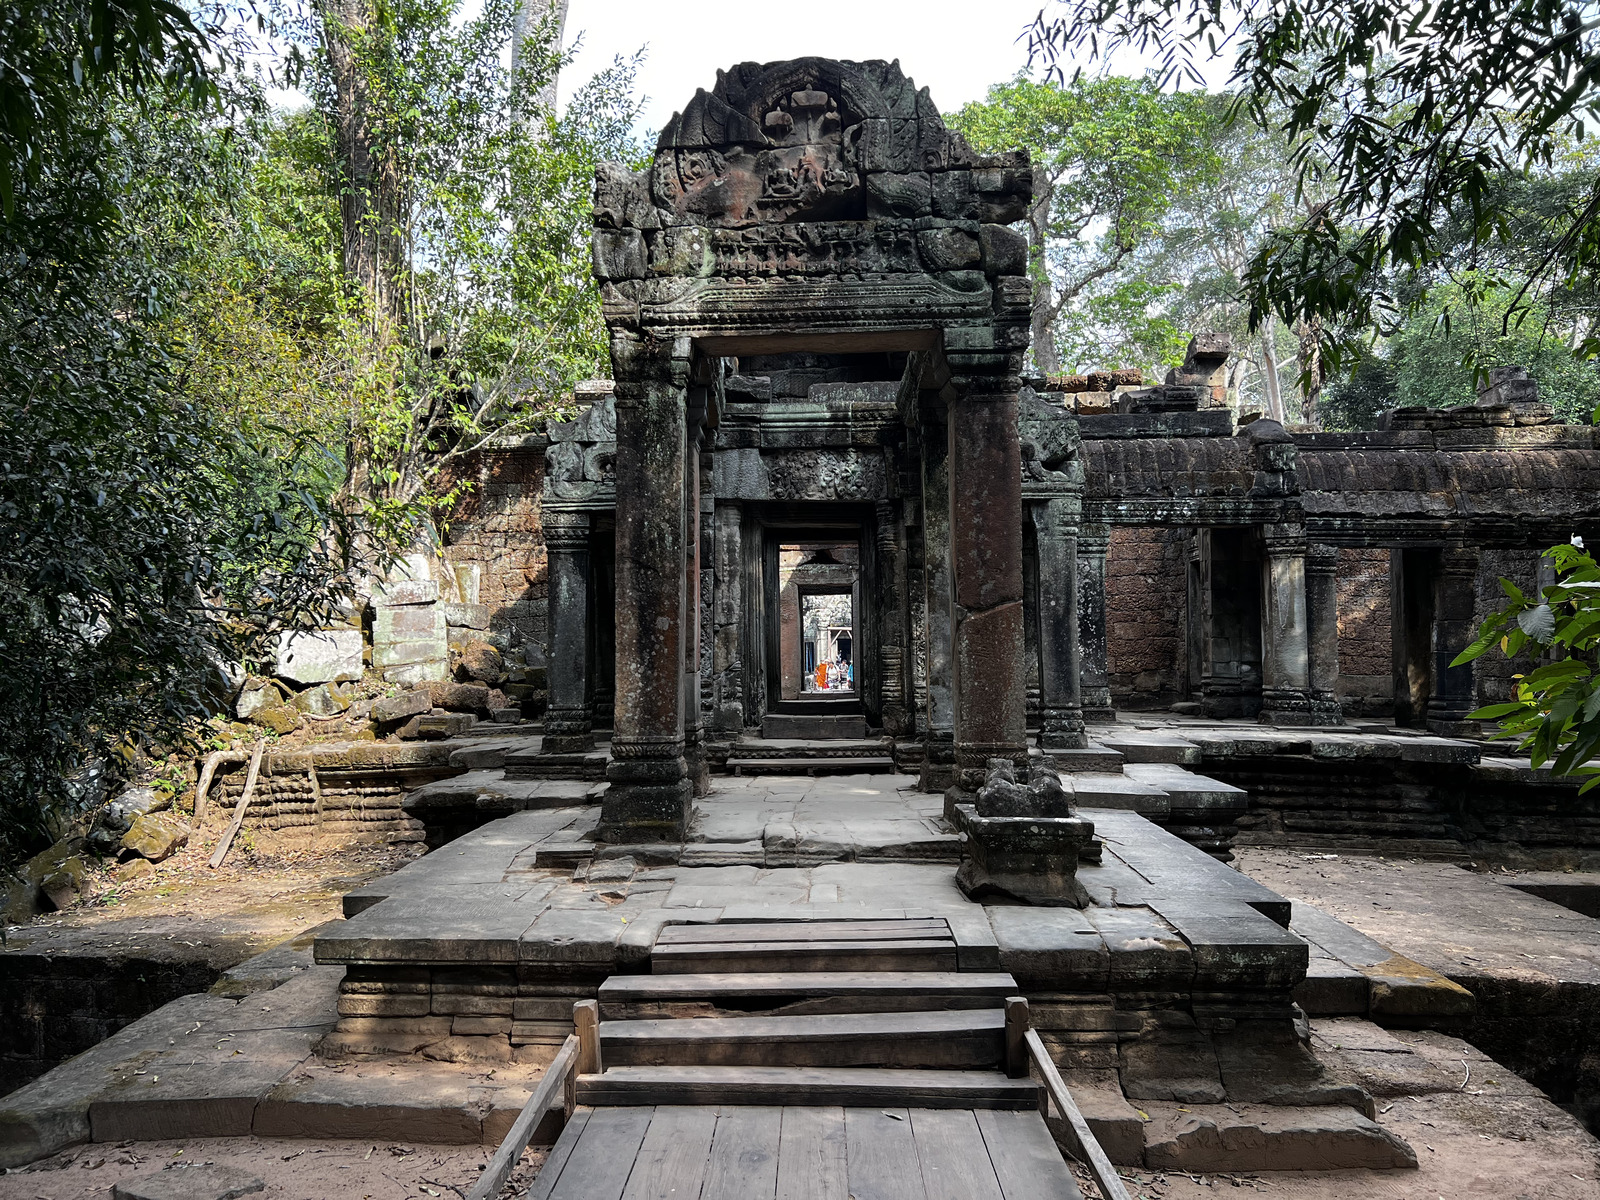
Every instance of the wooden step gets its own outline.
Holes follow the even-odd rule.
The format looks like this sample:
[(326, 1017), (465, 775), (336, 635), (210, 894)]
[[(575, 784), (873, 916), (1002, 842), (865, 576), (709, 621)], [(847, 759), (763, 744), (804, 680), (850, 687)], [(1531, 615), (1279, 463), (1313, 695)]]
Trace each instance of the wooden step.
[(599, 1075), (578, 1076), (577, 1103), (592, 1106), (741, 1105), (813, 1105), (865, 1107), (1038, 1110), (1039, 1087), (1032, 1079), (1011, 1079), (996, 1071), (918, 1070), (871, 1068), (796, 1068), (669, 1066), (665, 1067), (617, 1067)]
[(601, 1021), (598, 1032), (605, 1066), (668, 1065), (811, 1067), (876, 1067), (966, 1069), (994, 1066), (1004, 1061), (1004, 1009), (998, 1008), (945, 1011), (881, 1012), (815, 1015)]
[(915, 971), (954, 972), (958, 967), (955, 943), (949, 937), (920, 939), (861, 939), (782, 941), (706, 942), (679, 944), (657, 942), (651, 954), (652, 971), (657, 974), (692, 973)]
[(999, 1007), (1005, 998), (1018, 993), (1018, 984), (1006, 973), (953, 972), (782, 972), (731, 974), (684, 974), (611, 976), (599, 988), (600, 1017), (603, 1021), (693, 1017), (951, 1010)]

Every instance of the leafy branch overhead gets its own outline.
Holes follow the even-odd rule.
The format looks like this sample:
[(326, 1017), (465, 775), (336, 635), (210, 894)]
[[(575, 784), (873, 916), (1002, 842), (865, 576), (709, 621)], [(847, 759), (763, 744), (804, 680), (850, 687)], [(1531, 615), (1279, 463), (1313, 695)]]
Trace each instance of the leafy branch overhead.
[(1475, 641), (1450, 664), (1457, 667), (1477, 660), (1496, 647), (1510, 659), (1525, 653), (1556, 658), (1514, 678), (1514, 699), (1486, 706), (1471, 714), (1474, 719), (1499, 720), (1502, 730), (1497, 736), (1516, 739), (1536, 768), (1549, 763), (1556, 774), (1589, 776), (1583, 791), (1600, 785), (1600, 767), (1589, 765), (1600, 753), (1600, 676), (1597, 672), (1597, 654), (1600, 650), (1600, 565), (1580, 545), (1559, 545), (1546, 553), (1558, 579), (1530, 597), (1508, 579), (1499, 581), (1509, 604), (1483, 621)]
[[(1277, 130), (1290, 146), (1302, 190), (1316, 198), (1299, 219), (1277, 231), (1258, 246), (1243, 280), (1255, 321), (1274, 311), (1289, 321), (1321, 319), (1340, 330), (1347, 349), (1394, 323), (1418, 300), (1435, 274), (1457, 265), (1501, 265), (1518, 298), (1506, 320), (1513, 321), (1523, 301), (1555, 288), (1591, 288), (1600, 272), (1600, 184), (1594, 178), (1535, 229), (1515, 229), (1502, 197), (1507, 182), (1550, 170), (1571, 154), (1596, 119), (1600, 68), (1600, 22), (1591, 6), (1554, 0), (1484, 0), (1463, 4), (1435, 4), (1422, 0), (1316, 0), (1286, 6), (1262, 0), (1063, 0), (1059, 16), (1042, 12), (1030, 31), (1030, 53), (1062, 78), (1068, 54), (1102, 61), (1129, 47), (1160, 62), (1163, 83), (1201, 84), (1201, 62), (1230, 54), (1238, 106), (1260, 125)], [(1591, 332), (1580, 349), (1588, 356), (1600, 351), (1600, 338)]]

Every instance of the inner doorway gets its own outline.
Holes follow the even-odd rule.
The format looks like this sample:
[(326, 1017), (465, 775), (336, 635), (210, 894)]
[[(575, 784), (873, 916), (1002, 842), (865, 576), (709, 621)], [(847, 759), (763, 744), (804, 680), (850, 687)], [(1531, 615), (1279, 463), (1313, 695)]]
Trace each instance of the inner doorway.
[(768, 641), (768, 680), (775, 683), (762, 724), (764, 736), (786, 738), (862, 738), (866, 734), (863, 669), (866, 665), (862, 535), (859, 527), (832, 529), (775, 529), (769, 530), (775, 624)]

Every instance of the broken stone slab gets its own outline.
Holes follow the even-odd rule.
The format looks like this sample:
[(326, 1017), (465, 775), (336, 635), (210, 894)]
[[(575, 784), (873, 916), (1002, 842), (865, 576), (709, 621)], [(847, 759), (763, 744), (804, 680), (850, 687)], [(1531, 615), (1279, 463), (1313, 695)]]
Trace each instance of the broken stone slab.
[(372, 603), (375, 608), (420, 606), (433, 604), (440, 599), (440, 589), (438, 581), (430, 579), (403, 579), (375, 585), (372, 594)]
[(424, 739), (443, 740), (458, 736), (470, 730), (476, 722), (475, 714), (468, 712), (446, 712), (433, 711), (417, 716), (412, 736)]
[(998, 948), (998, 966), (1013, 975), (1023, 987), (1048, 987), (1055, 990), (1105, 991), (1109, 976), (1109, 951), (1101, 934), (1078, 910), (1005, 906), (985, 909)]
[(1247, 904), (1233, 902), (1230, 897), (1208, 898), (1201, 904), (1192, 897), (1170, 898), (1151, 898), (1148, 905), (1176, 930), (1193, 952), (1193, 988), (1209, 991), (1237, 988), (1273, 988), (1291, 991), (1305, 976), (1310, 954), (1306, 942)]
[(1096, 905), (1085, 909), (1082, 915), (1102, 939), (1110, 956), (1108, 988), (1113, 991), (1139, 991), (1154, 990), (1187, 992), (1193, 984), (1195, 966), (1193, 951), (1175, 928), (1160, 917), (1153, 909), (1142, 906), (1104, 907)]
[(378, 1064), (331, 1070), (315, 1062), (295, 1072), (262, 1100), (255, 1117), (254, 1136), (263, 1137), (387, 1139), (440, 1144), (473, 1144), (484, 1140), (484, 1118), (493, 1107), (493, 1094), (505, 1089), (482, 1087), (479, 1076), (468, 1076), (455, 1067), (409, 1062), (402, 1065)]
[(157, 863), (164, 861), (186, 845), (190, 834), (189, 828), (175, 818), (161, 814), (141, 814), (135, 817), (128, 831), (121, 839), (120, 846), (123, 851)]
[(1376, 1114), (1371, 1095), (1358, 1085), (1329, 1071), (1325, 1065), (1299, 1041), (1292, 1028), (1275, 1022), (1241, 1021), (1232, 1029), (1213, 1031), (1211, 1040), (1229, 1103), (1258, 1103), (1304, 1107), (1343, 1104), (1374, 1118)]
[(1290, 929), (1366, 977), (1368, 984), (1368, 1012), (1372, 1017), (1403, 1021), (1436, 1019), (1469, 1020), (1477, 1006), (1472, 993), (1444, 976), (1400, 954), (1309, 904), (1293, 903)]
[(426, 658), (396, 666), (387, 666), (382, 669), (382, 676), (385, 682), (411, 687), (435, 681), (447, 680), (450, 676), (448, 659), (440, 658)]
[(1450, 1072), (1390, 1032), (1363, 1018), (1313, 1019), (1312, 1024), (1312, 1045), (1318, 1057), (1335, 1074), (1344, 1078), (1376, 1097), (1392, 1097), (1459, 1092), (1463, 1079), (1453, 1059)]
[(375, 701), (371, 713), (372, 720), (380, 724), (389, 724), (404, 721), (414, 716), (429, 712), (432, 707), (432, 701), (428, 692), (422, 688)]
[(1417, 1156), (1402, 1139), (1352, 1108), (1337, 1106), (1307, 1108), (1243, 1105), (1187, 1106), (1186, 1110), (1169, 1103), (1150, 1103), (1151, 1120), (1145, 1129), (1145, 1167), (1193, 1172), (1309, 1171), (1416, 1168)]
[(343, 629), (285, 633), (280, 636), (276, 649), (275, 674), (296, 684), (307, 685), (332, 682), (342, 677), (359, 679), (363, 671), (363, 635), (360, 629)]
[(172, 1163), (162, 1170), (118, 1181), (113, 1185), (112, 1200), (232, 1200), (265, 1190), (266, 1184), (263, 1180), (243, 1170), (222, 1164), (197, 1163)]
[(488, 605), (477, 603), (444, 602), (440, 606), (443, 611), (448, 626), (486, 631), (491, 623)]

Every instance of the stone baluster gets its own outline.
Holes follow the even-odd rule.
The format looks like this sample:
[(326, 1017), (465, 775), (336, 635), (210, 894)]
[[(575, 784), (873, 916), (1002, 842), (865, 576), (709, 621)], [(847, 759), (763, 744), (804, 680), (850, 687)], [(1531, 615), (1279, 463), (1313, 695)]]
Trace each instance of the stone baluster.
[(1101, 524), (1087, 524), (1080, 529), (1077, 538), (1077, 575), (1081, 694), (1081, 702), (1084, 720), (1091, 723), (1108, 723), (1116, 720), (1109, 687), (1107, 643), (1106, 564), (1110, 538), (1108, 526)]
[(1306, 546), (1304, 526), (1296, 525), (1265, 525), (1262, 530), (1265, 556), (1262, 568), (1261, 646), (1262, 706), (1259, 719), (1262, 723), (1300, 725), (1311, 724), (1310, 695), (1310, 673), (1306, 594)]
[(1339, 665), (1338, 605), (1337, 582), (1339, 552), (1337, 547), (1324, 544), (1310, 544), (1307, 549), (1305, 561), (1307, 610), (1309, 629), (1309, 675), (1311, 712), (1314, 724), (1335, 725), (1343, 723), (1337, 692)]
[(612, 358), (617, 379), (616, 536), (617, 551), (616, 692), (612, 756), (597, 837), (609, 843), (679, 840), (684, 835), (690, 811), (691, 786), (684, 757), (684, 675), (686, 632), (685, 392), (688, 368), (687, 338), (672, 347), (615, 329), (612, 336)]
[(1088, 745), (1084, 727), (1079, 640), (1078, 526), (1075, 500), (1061, 498), (1032, 506), (1037, 549), (1038, 571), (1037, 637), (1040, 685), (1040, 747), (1044, 749), (1079, 749)]
[(548, 606), (548, 631), (547, 680), (549, 700), (545, 716), (542, 752), (546, 754), (580, 754), (593, 748), (592, 719), (592, 682), (588, 677), (589, 654), (590, 514), (546, 509), (543, 518), (543, 531), (547, 550)]

